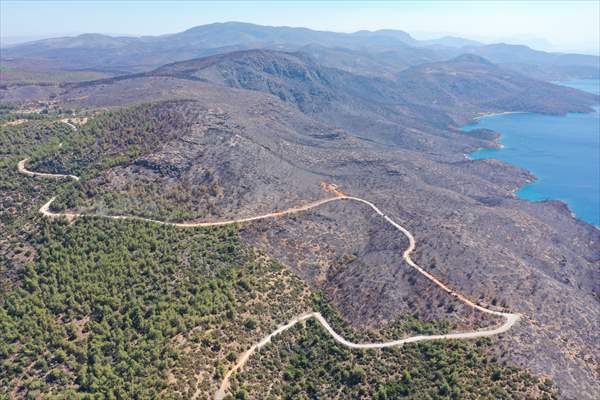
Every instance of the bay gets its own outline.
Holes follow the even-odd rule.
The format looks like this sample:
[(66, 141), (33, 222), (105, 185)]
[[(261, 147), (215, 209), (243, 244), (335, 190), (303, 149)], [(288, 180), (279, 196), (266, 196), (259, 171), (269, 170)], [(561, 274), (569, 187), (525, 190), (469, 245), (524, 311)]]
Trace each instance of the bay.
[[(575, 113), (559, 116), (530, 113), (501, 114), (482, 117), (475, 123), (462, 128), (466, 131), (481, 128), (491, 129), (502, 134), (499, 142), (503, 147), (499, 149), (481, 149), (470, 154), (471, 159), (495, 158), (524, 168), (532, 172), (538, 179), (520, 189), (516, 194), (521, 198), (533, 201), (556, 199), (566, 202), (577, 217), (600, 227), (600, 110), (596, 106), (596, 112), (587, 114)], [(576, 80), (558, 83), (600, 95), (600, 80)]]

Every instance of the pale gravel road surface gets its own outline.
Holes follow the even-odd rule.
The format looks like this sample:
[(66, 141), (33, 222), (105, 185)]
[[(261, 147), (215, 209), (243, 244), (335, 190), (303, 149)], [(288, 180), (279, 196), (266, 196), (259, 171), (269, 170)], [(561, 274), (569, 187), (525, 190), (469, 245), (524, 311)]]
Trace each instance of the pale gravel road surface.
[(47, 173), (35, 172), (28, 170), (26, 166), (28, 159), (24, 159), (19, 162), (17, 166), (18, 172), (28, 176), (35, 177), (40, 177), (50, 179), (60, 179), (67, 178), (72, 179), (78, 181), (80, 178), (74, 175), (70, 175), (56, 174)]

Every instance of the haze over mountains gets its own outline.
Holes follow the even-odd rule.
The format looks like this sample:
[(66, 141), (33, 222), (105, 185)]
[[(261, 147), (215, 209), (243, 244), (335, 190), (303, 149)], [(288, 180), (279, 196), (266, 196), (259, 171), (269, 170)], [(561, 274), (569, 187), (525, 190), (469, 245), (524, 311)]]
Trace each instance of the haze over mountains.
[(361, 74), (390, 77), (408, 67), (422, 63), (447, 60), (464, 53), (470, 53), (482, 56), (491, 61), (533, 76), (550, 79), (596, 77), (600, 61), (598, 56), (555, 53), (549, 53), (533, 50), (525, 46), (502, 44), (483, 45), (473, 41), (452, 37), (421, 41), (414, 39), (406, 32), (395, 30), (359, 31), (352, 34), (310, 30), (305, 28), (273, 27), (234, 22), (198, 26), (176, 34), (157, 36), (127, 37), (114, 37), (97, 34), (85, 34), (73, 37), (47, 39), (18, 45), (2, 49), (4, 63), (19, 59), (26, 59), (33, 63), (43, 61), (52, 63), (52, 68), (63, 68), (73, 70), (93, 70), (118, 74), (146, 71), (167, 63), (238, 50), (261, 48), (288, 51), (301, 51), (311, 55), (322, 64)]

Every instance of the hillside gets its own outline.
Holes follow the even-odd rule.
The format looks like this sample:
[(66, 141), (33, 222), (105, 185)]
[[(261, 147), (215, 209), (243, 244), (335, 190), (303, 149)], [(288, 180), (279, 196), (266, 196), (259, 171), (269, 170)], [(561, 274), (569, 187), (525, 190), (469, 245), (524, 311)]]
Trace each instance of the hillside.
[[(273, 200), (273, 194), (286, 194), (284, 201), (302, 200), (322, 187), (307, 176), (331, 179), (331, 166), (348, 173), (347, 165), (365, 160), (368, 153), (355, 154), (369, 148), (341, 132), (331, 132), (284, 103), (260, 93), (200, 85), (191, 88), (189, 82), (184, 87), (197, 95), (196, 100), (168, 101), (150, 105), (137, 105), (106, 111), (89, 108), (89, 120), (77, 130), (56, 121), (56, 115), (29, 120), (21, 124), (1, 126), (3, 199), (0, 205), (2, 230), (8, 234), (0, 241), (2, 296), (0, 303), (3, 342), (0, 366), (3, 395), (19, 398), (46, 396), (102, 396), (191, 398), (195, 393), (204, 398), (212, 396), (225, 370), (233, 364), (237, 356), (280, 323), (308, 309), (321, 310), (347, 337), (376, 339), (444, 330), (486, 322), (466, 318), (462, 309), (422, 280), (413, 281), (407, 270), (403, 274), (404, 286), (411, 294), (393, 302), (385, 317), (391, 321), (380, 326), (350, 326), (336, 308), (347, 303), (322, 294), (267, 254), (273, 249), (250, 244), (259, 238), (250, 231), (241, 232), (238, 227), (183, 230), (148, 223), (84, 218), (70, 224), (38, 218), (37, 205), (51, 195), (57, 195), (71, 207), (76, 207), (88, 196), (102, 206), (89, 211), (100, 213), (124, 212), (169, 217), (168, 209), (154, 207), (160, 195), (166, 194), (166, 204), (178, 206), (190, 215), (196, 201), (211, 200), (211, 192), (202, 191), (203, 182), (191, 181), (186, 185), (199, 191), (191, 199), (171, 184), (202, 175), (187, 172), (213, 168), (220, 177), (219, 188), (237, 191), (238, 204), (223, 199), (210, 217), (224, 217), (284, 205)], [(382, 353), (387, 365), (420, 363), (420, 370), (439, 369), (455, 357), (467, 357), (489, 367), (439, 372), (450, 379), (455, 390), (493, 377), (496, 388), (509, 391), (509, 381), (519, 380), (521, 387), (513, 393), (540, 393), (536, 385), (542, 380), (493, 361), (495, 348), (488, 341), (477, 345), (445, 349), (438, 359), (427, 362), (414, 353), (407, 359), (399, 353)], [(26, 155), (34, 158), (28, 167), (56, 170), (72, 169), (83, 176), (80, 183), (39, 180), (16, 173), (14, 163)], [(370, 253), (385, 233), (377, 224), (333, 258), (344, 259), (367, 244)], [(382, 373), (376, 363), (369, 361), (362, 364), (371, 383), (363, 389), (373, 393), (394, 377), (376, 378)], [(359, 262), (379, 267), (391, 250), (406, 244), (390, 237), (378, 260), (361, 257)], [(455, 311), (428, 314), (425, 292)], [(416, 380), (443, 391), (447, 387), (434, 376), (415, 371)], [(422, 305), (422, 319), (404, 314), (414, 301)], [(107, 107), (114, 89), (103, 87), (108, 96), (96, 100)], [(284, 157), (293, 158), (296, 168), (283, 168)], [(329, 218), (343, 216), (347, 210), (333, 208)], [(248, 169), (249, 161), (270, 171)], [(128, 191), (144, 176), (150, 178), (132, 191)], [(256, 184), (265, 177), (272, 181), (269, 187)], [(270, 158), (256, 147), (260, 144), (272, 154)], [(314, 214), (304, 221), (321, 221)], [(554, 393), (549, 384), (541, 392)], [(119, 97), (120, 102), (141, 100)], [(176, 97), (177, 84), (168, 95)], [(336, 152), (346, 158), (330, 159)], [(343, 355), (330, 349), (332, 358)], [(165, 85), (157, 89), (166, 97)], [(375, 312), (373, 322), (384, 316)], [(147, 190), (157, 183), (158, 192)], [(211, 109), (217, 102), (221, 110)], [(363, 211), (365, 220), (373, 218)]]
[(408, 98), (418, 104), (431, 105), (455, 114), (457, 109), (466, 112), (478, 110), (495, 111), (523, 111), (562, 114), (568, 112), (590, 112), (589, 104), (593, 104), (595, 96), (530, 78), (494, 64), (484, 58), (470, 54), (464, 54), (445, 62), (426, 63), (404, 70), (395, 77), (401, 92)]
[[(596, 101), (595, 96), (585, 93), (532, 79), (498, 66), (478, 56), (465, 54), (446, 62), (426, 63), (408, 69), (396, 75), (393, 80), (360, 76), (337, 69), (319, 66), (311, 57), (302, 53), (289, 53), (258, 50), (231, 53), (166, 65), (145, 75), (165, 76), (189, 79), (198, 79), (236, 88), (267, 92), (296, 105), (300, 110), (341, 126), (350, 131), (365, 131), (363, 126), (355, 129), (357, 120), (363, 117), (411, 127), (421, 130), (425, 124), (444, 129), (455, 120), (464, 121), (477, 112), (526, 111), (549, 113), (583, 112), (590, 111), (589, 105)], [(411, 133), (403, 132), (405, 139)]]
[[(31, 157), (30, 168), (59, 173), (78, 173), (82, 181), (63, 186), (53, 206), (95, 214), (135, 215), (170, 221), (217, 220), (280, 210), (332, 195), (323, 189), (334, 183), (343, 192), (371, 200), (414, 233), (419, 244), (414, 258), (454, 288), (483, 303), (506, 307), (527, 316), (507, 335), (494, 339), (495, 359), (553, 378), (564, 397), (592, 398), (597, 386), (597, 359), (588, 351), (598, 339), (593, 324), (598, 318), (597, 302), (600, 237), (596, 229), (575, 219), (560, 202), (530, 203), (514, 198), (514, 190), (533, 177), (525, 171), (490, 160), (464, 161), (464, 149), (494, 145), (493, 135), (471, 136), (447, 128), (457, 119), (497, 110), (522, 110), (523, 104), (550, 112), (581, 111), (595, 100), (592, 96), (526, 78), (474, 56), (462, 56), (449, 62), (428, 64), (410, 69), (395, 81), (370, 78), (323, 66), (302, 54), (267, 51), (242, 51), (167, 65), (148, 73), (62, 86), (52, 99), (55, 109), (80, 109), (92, 119), (77, 132), (46, 148), (26, 154), (11, 145), (10, 161)], [(445, 320), (458, 327), (483, 322), (470, 319), (431, 286), (408, 273), (396, 253), (405, 246), (361, 207), (332, 205), (306, 213), (245, 226), (239, 233), (244, 244), (279, 262), (327, 300), (352, 329), (375, 336), (412, 310), (425, 322)], [(523, 85), (532, 94), (526, 103), (517, 103), (514, 92)], [(448, 98), (448, 103), (432, 104), (424, 93)], [(26, 124), (2, 128), (20, 132)], [(411, 89), (411, 80), (422, 84)]]

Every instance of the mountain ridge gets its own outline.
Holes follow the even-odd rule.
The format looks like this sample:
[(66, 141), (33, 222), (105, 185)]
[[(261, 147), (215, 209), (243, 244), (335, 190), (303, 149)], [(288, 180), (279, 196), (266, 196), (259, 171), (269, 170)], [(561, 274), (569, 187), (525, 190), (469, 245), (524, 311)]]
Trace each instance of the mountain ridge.
[[(295, 51), (303, 48), (310, 53), (312, 46), (321, 46), (320, 54), (327, 54), (327, 65), (367, 75), (390, 74), (421, 62), (444, 61), (466, 52), (471, 52), (489, 59), (490, 61), (548, 78), (568, 75), (591, 76), (600, 66), (600, 57), (573, 54), (547, 53), (524, 46), (501, 44), (486, 45), (454, 38), (445, 38), (422, 41), (417, 40), (404, 31), (389, 29), (348, 33), (323, 31), (294, 27), (275, 27), (237, 22), (226, 22), (192, 27), (182, 32), (156, 36), (129, 37), (92, 34), (40, 40), (3, 48), (3, 59), (37, 59), (54, 61), (57, 68), (76, 69), (124, 70), (130, 73), (147, 71), (169, 63), (219, 53), (256, 48)], [(340, 49), (357, 52), (363, 57), (368, 58), (367, 63), (362, 63), (359, 57), (350, 58), (339, 53)], [(546, 71), (533, 68), (523, 68), (522, 64), (540, 66)]]

